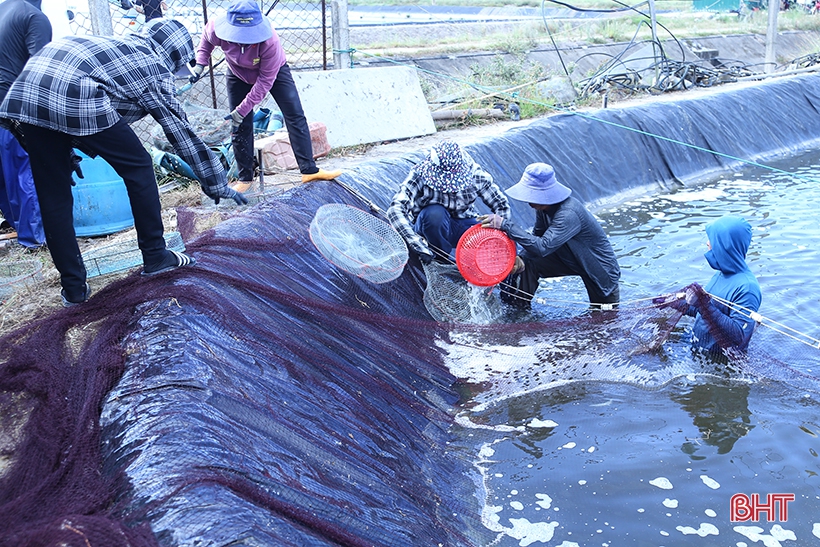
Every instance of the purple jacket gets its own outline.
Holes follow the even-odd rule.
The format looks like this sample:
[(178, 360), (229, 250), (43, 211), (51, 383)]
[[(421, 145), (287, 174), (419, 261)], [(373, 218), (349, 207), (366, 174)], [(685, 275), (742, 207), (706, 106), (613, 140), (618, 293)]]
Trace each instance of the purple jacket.
[(250, 92), (237, 108), (240, 115), (247, 116), (264, 98), (271, 89), (281, 67), (287, 62), (284, 50), (275, 29), (271, 38), (264, 42), (256, 44), (246, 45), (232, 43), (218, 38), (214, 31), (214, 19), (206, 24), (196, 56), (196, 64), (207, 66), (211, 54), (215, 47), (220, 47), (225, 55), (226, 61), (232, 73), (245, 82), (253, 86)]

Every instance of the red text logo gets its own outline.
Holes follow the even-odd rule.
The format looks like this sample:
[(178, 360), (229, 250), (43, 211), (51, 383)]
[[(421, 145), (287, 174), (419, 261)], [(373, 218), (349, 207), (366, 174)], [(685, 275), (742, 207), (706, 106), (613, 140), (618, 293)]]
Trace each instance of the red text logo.
[(788, 503), (795, 500), (795, 495), (782, 493), (766, 495), (765, 500), (761, 500), (759, 493), (750, 496), (740, 493), (732, 496), (730, 503), (730, 520), (733, 522), (760, 521), (761, 515), (765, 515), (765, 520), (769, 522), (775, 521), (786, 522), (788, 519)]

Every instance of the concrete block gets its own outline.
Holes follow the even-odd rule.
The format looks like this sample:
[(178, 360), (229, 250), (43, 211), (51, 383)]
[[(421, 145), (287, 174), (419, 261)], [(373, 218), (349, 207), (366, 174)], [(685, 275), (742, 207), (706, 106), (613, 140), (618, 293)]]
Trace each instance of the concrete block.
[(327, 139), (332, 147), (348, 146), (421, 136), (435, 133), (436, 129), (426, 101), (423, 95), (416, 71), (411, 67), (397, 66), (293, 73), (308, 122), (323, 122), (327, 127)]

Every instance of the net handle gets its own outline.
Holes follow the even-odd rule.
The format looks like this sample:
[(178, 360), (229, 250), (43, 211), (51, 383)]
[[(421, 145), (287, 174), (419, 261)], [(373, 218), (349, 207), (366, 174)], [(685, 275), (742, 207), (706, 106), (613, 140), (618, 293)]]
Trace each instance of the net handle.
[(367, 198), (363, 195), (357, 190), (353, 188), (349, 185), (337, 179), (333, 179), (335, 182), (352, 195), (367, 205), (371, 210), (379, 215), (385, 219), (387, 218), (384, 212), (372, 201)]

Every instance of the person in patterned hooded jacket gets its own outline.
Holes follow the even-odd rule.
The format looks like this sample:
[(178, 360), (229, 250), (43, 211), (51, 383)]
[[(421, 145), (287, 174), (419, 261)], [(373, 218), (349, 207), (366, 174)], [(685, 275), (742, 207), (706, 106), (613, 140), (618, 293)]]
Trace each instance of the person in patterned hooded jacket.
[(248, 199), (227, 186), (226, 174), (220, 161), (193, 131), (180, 104), (175, 97), (174, 75), (193, 60), (194, 52), (191, 36), (181, 22), (170, 19), (155, 19), (145, 26), (140, 33), (121, 37), (99, 36), (72, 36), (50, 42), (30, 59), (0, 105), (0, 119), (13, 130), (29, 154), (48, 247), (61, 279), (63, 305), (68, 306), (86, 301), (90, 293), (85, 269), (76, 239), (73, 223), (72, 171), (74, 167), (72, 159), (73, 147), (92, 157), (101, 156), (125, 182), (144, 264), (143, 275), (151, 275), (195, 263), (192, 257), (166, 249), (158, 190), (151, 157), (129, 124), (150, 115), (158, 122), (179, 156), (191, 166), (205, 193), (217, 203), (224, 197), (243, 205)]
[(444, 262), (454, 262), (454, 251), (460, 238), (467, 230), (478, 222), (478, 213), (474, 203), (479, 197), (493, 213), (504, 219), (510, 219), (511, 213), (509, 203), (489, 173), (480, 166), (455, 141), (445, 140), (434, 145), (423, 161), (413, 167), (395, 195), (387, 212), (388, 220), (424, 264), (429, 264), (435, 257)]

